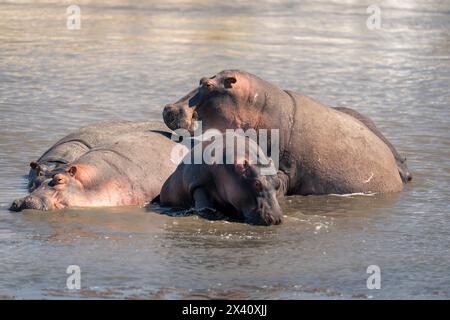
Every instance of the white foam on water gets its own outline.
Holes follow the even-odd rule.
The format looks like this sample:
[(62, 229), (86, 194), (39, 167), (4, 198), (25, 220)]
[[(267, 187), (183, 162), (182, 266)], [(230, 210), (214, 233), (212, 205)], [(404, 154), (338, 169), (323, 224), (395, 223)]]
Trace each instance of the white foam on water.
[(370, 197), (376, 195), (376, 193), (367, 193), (360, 192), (356, 193), (342, 194), (329, 194), (329, 196), (341, 197), (345, 197), (362, 196), (368, 196)]

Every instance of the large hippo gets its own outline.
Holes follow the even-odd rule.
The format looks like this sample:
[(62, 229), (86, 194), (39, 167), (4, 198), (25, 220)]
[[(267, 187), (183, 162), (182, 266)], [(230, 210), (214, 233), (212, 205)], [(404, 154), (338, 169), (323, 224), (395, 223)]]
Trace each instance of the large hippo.
[(305, 195), (312, 194), (380, 193), (401, 191), (403, 187), (402, 180), (406, 181), (411, 178), (403, 159), (394, 159), (398, 154), (391, 144), (386, 144), (386, 140), (369, 119), (350, 109), (337, 110), (323, 105), (309, 97), (290, 91), (283, 90), (249, 73), (237, 70), (225, 70), (210, 78), (201, 78), (199, 86), (177, 102), (166, 106), (163, 112), (164, 121), (171, 130), (183, 128), (193, 132), (195, 120), (202, 121), (203, 130), (214, 128), (223, 131), (228, 128), (279, 129), (280, 172), (284, 174), (283, 180), (287, 182), (287, 193)]
[[(257, 143), (247, 137), (236, 135), (228, 137), (234, 140), (230, 143), (226, 143), (225, 134), (222, 140), (224, 144), (221, 155), (214, 155), (222, 161), (212, 160), (207, 161), (203, 156), (197, 164), (192, 156), (196, 153), (200, 154), (212, 144), (209, 140), (199, 143), (187, 154), (176, 170), (167, 180), (162, 187), (159, 200), (161, 205), (186, 209), (193, 208), (189, 212), (198, 214), (203, 217), (210, 219), (221, 218), (223, 214), (229, 218), (244, 221), (251, 224), (262, 225), (280, 224), (282, 220), (282, 212), (277, 200), (277, 192), (280, 188), (281, 184), (274, 166), (272, 172), (264, 172), (273, 164), (261, 151), (259, 154), (260, 158), (256, 157), (259, 152)], [(246, 148), (236, 152), (234, 150), (240, 138)]]
[(30, 195), (14, 201), (10, 209), (14, 211), (20, 211), (24, 209), (52, 210), (71, 207), (89, 207), (135, 205), (142, 205), (158, 196), (164, 182), (176, 168), (177, 164), (170, 159), (171, 152), (176, 143), (169, 138), (166, 133), (156, 130), (143, 130), (135, 132), (127, 133), (108, 139), (107, 143), (102, 143), (84, 153), (71, 163), (61, 165), (53, 171), (52, 177), (43, 181)]
[(157, 130), (166, 131), (164, 124), (158, 121), (144, 121), (140, 122), (120, 121), (111, 121), (84, 126), (64, 137), (57, 142), (51, 147), (37, 160), (30, 163), (29, 179), (28, 188), (30, 192), (37, 188), (45, 180), (52, 177), (58, 169), (66, 166), (75, 161), (81, 156), (93, 148), (101, 144), (105, 145), (112, 142), (119, 136), (123, 134), (130, 133), (145, 132), (151, 130)]

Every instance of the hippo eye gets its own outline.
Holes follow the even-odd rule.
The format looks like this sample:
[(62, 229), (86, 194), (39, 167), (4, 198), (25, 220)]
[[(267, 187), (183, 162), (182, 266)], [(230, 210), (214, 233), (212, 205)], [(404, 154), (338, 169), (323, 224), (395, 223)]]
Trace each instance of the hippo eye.
[(66, 182), (64, 177), (57, 175), (58, 176), (54, 176), (53, 179), (53, 183), (56, 184), (64, 184)]

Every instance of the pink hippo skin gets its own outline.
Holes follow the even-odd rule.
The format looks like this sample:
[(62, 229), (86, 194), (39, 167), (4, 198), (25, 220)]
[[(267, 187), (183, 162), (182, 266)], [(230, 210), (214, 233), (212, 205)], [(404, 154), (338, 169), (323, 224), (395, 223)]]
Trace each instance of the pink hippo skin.
[(14, 211), (20, 211), (24, 209), (51, 210), (73, 207), (96, 207), (134, 205), (141, 206), (158, 196), (164, 182), (176, 168), (177, 164), (170, 160), (170, 155), (175, 143), (164, 132), (148, 129), (119, 135), (114, 138), (109, 138), (107, 143), (98, 145), (85, 152), (72, 163), (60, 166), (50, 177), (46, 179), (28, 196), (14, 201), (10, 209)]
[(128, 133), (147, 132), (145, 131), (156, 130), (166, 131), (164, 124), (158, 121), (143, 121), (139, 122), (123, 121), (108, 121), (84, 126), (62, 138), (52, 146), (37, 160), (30, 163), (29, 179), (28, 188), (30, 192), (37, 188), (45, 180), (52, 177), (59, 169), (77, 160), (81, 156), (93, 148), (99, 145), (104, 145), (113, 142), (119, 136)]

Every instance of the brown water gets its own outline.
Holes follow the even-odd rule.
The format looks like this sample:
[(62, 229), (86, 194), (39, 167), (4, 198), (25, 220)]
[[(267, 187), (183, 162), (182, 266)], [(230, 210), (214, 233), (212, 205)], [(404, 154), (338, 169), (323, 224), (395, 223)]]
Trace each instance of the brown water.
[[(381, 1), (382, 30), (371, 30), (366, 27), (368, 1), (303, 1), (297, 4), (280, 1), (112, 1), (77, 1), (82, 11), (82, 30), (66, 30), (66, 1), (0, 1), (0, 296), (22, 298), (273, 298), (450, 298), (449, 140), (450, 94), (450, 5), (449, 1)], [(274, 227), (257, 227), (244, 224), (206, 221), (195, 217), (173, 218), (140, 208), (87, 209), (48, 213), (30, 212), (20, 214), (7, 212), (10, 201), (25, 194), (27, 166), (59, 138), (82, 125), (110, 119), (161, 119), (161, 106), (180, 98), (198, 83), (199, 78), (230, 68), (240, 68), (256, 74), (284, 88), (300, 91), (330, 105), (353, 107), (372, 118), (400, 152), (406, 154), (415, 180), (400, 194), (383, 196), (319, 197), (289, 197), (281, 202), (286, 214), (285, 224)], [(72, 263), (81, 267), (81, 291), (66, 290), (66, 267)], [(368, 290), (366, 268), (373, 263), (381, 268), (381, 290)]]

